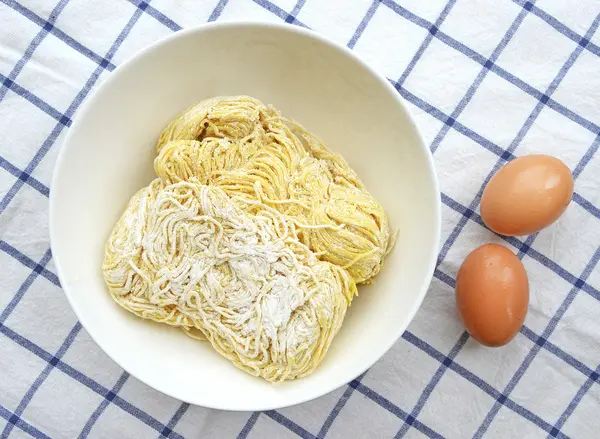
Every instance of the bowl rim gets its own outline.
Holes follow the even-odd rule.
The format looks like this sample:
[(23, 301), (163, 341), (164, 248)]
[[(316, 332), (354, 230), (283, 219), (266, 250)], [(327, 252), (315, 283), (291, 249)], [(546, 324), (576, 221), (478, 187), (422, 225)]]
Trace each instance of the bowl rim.
[(72, 123), (59, 150), (51, 182), (49, 200), (49, 231), (51, 248), (58, 240), (56, 234), (57, 212), (55, 204), (57, 196), (54, 188), (62, 172), (64, 158), (72, 147), (71, 142), (72, 133), (93, 105), (104, 88), (109, 87), (120, 73), (129, 69), (139, 60), (158, 47), (191, 34), (200, 34), (218, 28), (259, 28), (292, 33), (318, 41), (352, 59), (383, 85), (403, 110), (418, 140), (418, 147), (424, 151), (427, 162), (428, 175), (436, 195), (433, 208), (434, 216), (434, 237), (430, 251), (431, 259), (415, 301), (403, 324), (399, 324), (396, 331), (388, 341), (379, 344), (377, 351), (358, 373), (353, 372), (350, 377), (344, 376), (319, 389), (311, 395), (294, 398), (284, 404), (263, 404), (250, 407), (246, 405), (240, 406), (235, 401), (227, 405), (211, 403), (210, 399), (200, 398), (193, 400), (184, 400), (160, 383), (150, 383), (140, 378), (134, 367), (124, 367), (119, 360), (109, 353), (111, 349), (107, 344), (99, 341), (94, 332), (89, 330), (83, 313), (63, 281), (63, 270), (58, 253), (53, 254), (54, 263), (61, 286), (74, 313), (91, 338), (106, 355), (120, 367), (135, 378), (152, 388), (175, 399), (207, 408), (231, 411), (261, 411), (278, 409), (292, 406), (316, 399), (333, 391), (347, 384), (373, 366), (400, 338), (416, 314), (422, 303), (431, 283), (436, 265), (441, 233), (441, 204), (439, 183), (432, 155), (417, 124), (406, 102), (387, 79), (364, 61), (351, 49), (312, 30), (285, 23), (274, 23), (250, 20), (206, 23), (184, 29), (159, 39), (139, 50), (114, 69), (104, 81), (94, 88), (72, 119)]

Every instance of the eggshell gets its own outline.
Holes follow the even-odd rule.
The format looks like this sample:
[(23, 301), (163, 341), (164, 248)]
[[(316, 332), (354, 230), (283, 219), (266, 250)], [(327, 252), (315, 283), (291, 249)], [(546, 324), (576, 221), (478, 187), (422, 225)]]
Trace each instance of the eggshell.
[(470, 335), (484, 345), (494, 347), (506, 344), (518, 333), (524, 321), (527, 312), (529, 300), (529, 288), (527, 274), (519, 258), (507, 248), (496, 244), (487, 244), (478, 248), (469, 254), (463, 263), (458, 273), (456, 281), (456, 298), (458, 313)]
[(566, 209), (573, 195), (574, 181), (570, 170), (563, 162), (556, 158), (545, 155), (526, 155), (513, 160), (498, 171), (490, 180), (483, 193), (481, 203), (481, 211), (482, 219), (489, 228), (498, 234), (514, 236), (530, 234), (538, 231), (546, 227), (558, 219)]

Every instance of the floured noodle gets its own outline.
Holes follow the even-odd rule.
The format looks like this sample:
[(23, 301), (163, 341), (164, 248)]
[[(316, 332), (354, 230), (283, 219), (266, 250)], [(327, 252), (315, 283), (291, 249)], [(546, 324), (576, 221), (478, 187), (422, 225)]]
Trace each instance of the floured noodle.
[(387, 218), (381, 205), (366, 189), (355, 173), (341, 156), (332, 152), (315, 137), (299, 125), (281, 116), (275, 109), (249, 97), (213, 98), (194, 105), (177, 117), (161, 134), (157, 147), (159, 155), (155, 161), (155, 172), (166, 182), (182, 181), (194, 176), (204, 183), (220, 187), (228, 194), (257, 199), (256, 183), (259, 183), (259, 198), (298, 223), (318, 228), (304, 227), (299, 234), (299, 239), (317, 253), (323, 253), (322, 259), (347, 268), (357, 283), (364, 282), (378, 273), (390, 244), (390, 233)]
[(133, 196), (107, 242), (103, 270), (112, 297), (118, 304), (140, 317), (180, 327), (190, 336), (208, 340), (216, 350), (243, 370), (271, 381), (299, 378), (312, 372), (322, 360), (341, 325), (347, 308), (356, 292), (356, 283), (368, 281), (379, 271), (390, 245), (390, 235), (386, 215), (343, 159), (330, 151), (317, 139), (297, 124), (281, 117), (275, 109), (249, 97), (209, 99), (193, 106), (173, 121), (160, 136), (155, 168), (159, 178)]
[(141, 317), (201, 332), (219, 352), (245, 371), (272, 381), (301, 377), (314, 370), (327, 350), (333, 337), (338, 331), (355, 288), (354, 283), (346, 271), (330, 263), (319, 261), (312, 252), (293, 237), (293, 225), (288, 226), (277, 212), (257, 210), (256, 216), (250, 217), (240, 209), (218, 188), (202, 185), (196, 179), (166, 186), (158, 179), (134, 196), (107, 244), (104, 273), (114, 300), (128, 310)]

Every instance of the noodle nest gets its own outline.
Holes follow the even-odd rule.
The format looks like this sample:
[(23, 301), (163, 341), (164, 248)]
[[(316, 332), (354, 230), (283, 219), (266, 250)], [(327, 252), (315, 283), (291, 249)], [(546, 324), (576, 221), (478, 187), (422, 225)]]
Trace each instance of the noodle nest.
[(318, 367), (339, 329), (359, 283), (370, 282), (380, 269), (393, 241), (383, 209), (340, 155), (334, 153), (298, 124), (282, 117), (276, 109), (249, 96), (206, 99), (184, 111), (163, 130), (157, 144), (158, 155), (154, 165), (158, 178), (134, 195), (106, 243), (103, 273), (111, 295), (118, 304), (140, 317), (180, 327), (190, 336), (208, 340), (217, 351), (245, 371), (270, 381), (280, 381), (306, 376)]

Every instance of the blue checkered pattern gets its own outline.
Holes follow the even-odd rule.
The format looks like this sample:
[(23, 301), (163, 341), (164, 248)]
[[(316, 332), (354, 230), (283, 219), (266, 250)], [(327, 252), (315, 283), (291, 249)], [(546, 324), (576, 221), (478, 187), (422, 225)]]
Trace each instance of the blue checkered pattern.
[[(274, 437), (331, 438), (362, 437), (558, 437), (597, 438), (600, 427), (600, 227), (600, 32), (600, 4), (595, 0), (357, 0), (352, 2), (309, 0), (218, 0), (169, 2), (165, 0), (22, 0), (0, 0), (0, 267), (0, 437), (214, 437), (223, 438)], [(208, 21), (249, 18), (281, 22), (311, 28), (347, 45), (383, 73), (411, 106), (434, 155), (442, 186), (443, 240), (432, 286), (415, 320), (389, 353), (367, 372), (329, 395), (296, 407), (258, 413), (227, 413), (191, 406), (157, 393), (118, 368), (89, 338), (68, 307), (55, 273), (46, 230), (49, 186), (55, 155), (77, 109), (95, 85), (139, 48), (180, 29)], [(461, 327), (455, 315), (453, 297), (456, 271), (465, 255), (476, 246), (491, 241), (507, 245), (523, 260), (531, 280), (531, 306), (525, 325), (511, 345), (495, 350), (480, 348)], [(514, 157), (533, 152), (556, 154), (572, 168), (576, 183), (573, 202), (560, 222), (541, 232), (522, 238), (496, 236), (486, 229), (478, 212), (483, 187), (494, 172)]]

